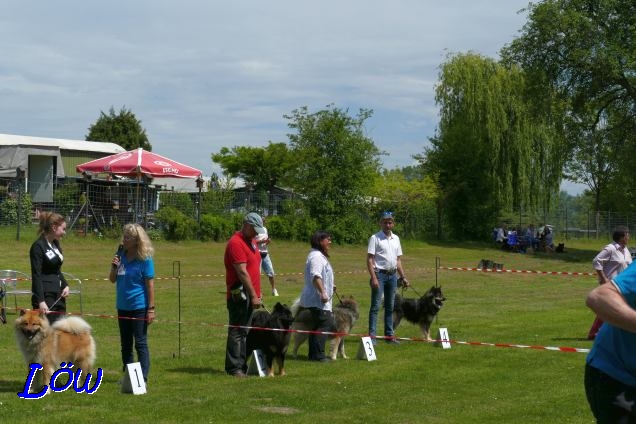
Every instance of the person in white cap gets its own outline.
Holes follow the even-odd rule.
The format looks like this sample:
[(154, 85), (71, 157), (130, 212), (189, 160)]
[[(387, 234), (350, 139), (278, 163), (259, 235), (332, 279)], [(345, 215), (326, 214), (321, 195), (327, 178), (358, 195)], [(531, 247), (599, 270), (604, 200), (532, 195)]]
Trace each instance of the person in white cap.
[(278, 297), (279, 295), (275, 285), (275, 273), (271, 259), (268, 249), (268, 245), (271, 243), (271, 239), (269, 237), (268, 232), (265, 226), (265, 234), (259, 234), (256, 238), (261, 258), (261, 270), (264, 274), (268, 276), (269, 282), (271, 286), (271, 292), (274, 297)]
[(260, 263), (261, 259), (259, 251), (255, 243), (255, 236), (265, 233), (262, 218), (256, 213), (251, 212), (245, 216), (241, 230), (234, 233), (226, 245), (224, 260), (226, 275), (226, 294), (229, 322), (226, 349), (225, 370), (227, 374), (237, 377), (247, 377), (247, 353), (246, 345), (247, 331), (245, 327), (250, 325), (253, 310), (261, 307)]

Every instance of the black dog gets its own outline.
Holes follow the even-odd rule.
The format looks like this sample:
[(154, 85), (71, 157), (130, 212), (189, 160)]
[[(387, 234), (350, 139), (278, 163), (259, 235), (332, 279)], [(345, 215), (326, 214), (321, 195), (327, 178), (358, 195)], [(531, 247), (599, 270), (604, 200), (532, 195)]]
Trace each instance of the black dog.
[(393, 325), (396, 330), (403, 318), (412, 323), (420, 326), (423, 336), (427, 340), (432, 340), (430, 336), (430, 328), (433, 321), (437, 314), (444, 304), (445, 298), (440, 287), (432, 286), (424, 295), (418, 299), (403, 298), (399, 293), (395, 294), (393, 317)]
[(291, 332), (287, 331), (290, 327), (293, 321), (293, 316), (291, 311), (288, 306), (277, 302), (271, 314), (264, 310), (256, 310), (253, 315), (251, 326), (256, 327), (276, 329), (281, 329), (282, 331), (251, 329), (248, 334), (247, 339), (247, 354), (250, 355), (253, 350), (260, 349), (265, 356), (267, 367), (268, 376), (274, 376), (273, 362), (275, 358), (278, 365), (278, 370), (280, 375), (285, 375), (284, 364), (286, 354), (291, 338)]

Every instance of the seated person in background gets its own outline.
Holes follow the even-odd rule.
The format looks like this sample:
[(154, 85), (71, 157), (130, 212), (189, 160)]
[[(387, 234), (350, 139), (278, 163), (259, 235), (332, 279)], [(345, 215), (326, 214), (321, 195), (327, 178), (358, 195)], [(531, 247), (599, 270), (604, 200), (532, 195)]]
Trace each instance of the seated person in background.
[(508, 234), (507, 244), (509, 249), (512, 251), (516, 251), (518, 248), (518, 241), (517, 234), (516, 230), (512, 229), (514, 230), (509, 231)]
[(530, 223), (532, 224), (529, 224), (525, 232), (526, 241), (528, 246), (531, 246), (533, 250), (538, 250), (539, 246), (539, 240), (537, 236), (537, 232), (534, 226), (534, 224)]
[(495, 240), (497, 244), (501, 244), (503, 246), (502, 247), (506, 245), (507, 241), (507, 233), (506, 226), (504, 223), (502, 226), (498, 228), (497, 233), (497, 235)]
[(553, 233), (550, 226), (546, 225), (543, 232), (542, 236), (543, 244), (544, 247), (547, 252), (554, 252)]

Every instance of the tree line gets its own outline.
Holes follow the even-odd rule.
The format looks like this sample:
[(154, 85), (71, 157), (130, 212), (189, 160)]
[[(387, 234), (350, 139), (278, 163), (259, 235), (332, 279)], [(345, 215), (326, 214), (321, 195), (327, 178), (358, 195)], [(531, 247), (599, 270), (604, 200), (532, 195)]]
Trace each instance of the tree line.
[[(482, 239), (496, 223), (522, 213), (536, 223), (560, 204), (559, 186), (565, 180), (586, 184), (589, 189), (577, 200), (588, 204), (589, 209), (630, 213), (636, 203), (635, 156), (630, 154), (636, 146), (636, 48), (636, 2), (624, 0), (547, 0), (529, 5), (519, 13), (527, 13), (527, 20), (518, 37), (501, 49), (499, 61), (471, 52), (449, 54), (441, 64), (434, 98), (441, 114), (436, 130), (424, 152), (415, 156), (419, 165), (389, 170), (382, 167), (382, 153), (364, 131), (364, 124), (374, 111), (361, 108), (355, 115), (332, 104), (317, 112), (303, 106), (284, 116), (290, 131), (287, 142), (269, 142), (265, 147), (229, 146), (211, 154), (211, 160), (219, 165), (227, 178), (242, 178), (251, 189), (264, 192), (281, 185), (303, 196), (306, 212), (323, 227), (360, 228), (375, 213), (391, 208), (406, 217), (415, 210), (435, 214), (437, 235), (460, 239)], [(144, 130), (131, 112), (123, 109), (118, 116), (112, 108), (91, 127), (86, 139), (115, 142), (126, 148), (150, 147)]]

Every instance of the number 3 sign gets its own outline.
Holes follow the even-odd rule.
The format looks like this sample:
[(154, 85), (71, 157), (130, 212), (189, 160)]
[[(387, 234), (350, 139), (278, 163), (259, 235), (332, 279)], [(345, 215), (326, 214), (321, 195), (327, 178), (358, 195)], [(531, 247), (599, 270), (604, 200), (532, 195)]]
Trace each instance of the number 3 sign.
[(362, 336), (357, 355), (357, 359), (367, 359), (367, 361), (373, 361), (377, 359), (374, 349), (373, 343), (371, 337), (363, 337)]

